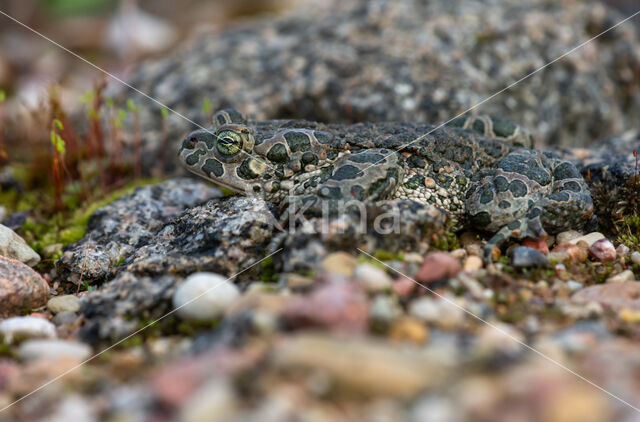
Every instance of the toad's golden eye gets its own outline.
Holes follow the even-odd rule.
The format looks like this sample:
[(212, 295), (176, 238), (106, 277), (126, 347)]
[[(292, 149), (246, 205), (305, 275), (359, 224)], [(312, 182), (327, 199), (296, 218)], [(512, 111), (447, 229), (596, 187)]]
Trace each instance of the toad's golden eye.
[(217, 148), (218, 152), (224, 156), (229, 157), (236, 155), (242, 148), (242, 138), (240, 134), (234, 131), (230, 130), (223, 130), (217, 134)]

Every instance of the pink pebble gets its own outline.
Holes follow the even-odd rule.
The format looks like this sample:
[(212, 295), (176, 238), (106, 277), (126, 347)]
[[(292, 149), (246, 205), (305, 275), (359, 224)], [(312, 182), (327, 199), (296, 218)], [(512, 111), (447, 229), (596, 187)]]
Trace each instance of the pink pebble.
[(418, 282), (425, 283), (429, 283), (456, 276), (461, 270), (461, 265), (459, 260), (444, 252), (433, 252), (426, 255), (421, 267), (416, 274), (415, 278)]
[(396, 280), (395, 280), (392, 286), (392, 289), (399, 297), (403, 298), (407, 297), (412, 294), (415, 289), (416, 289), (417, 285), (414, 281), (406, 277), (402, 277)]
[(594, 242), (588, 250), (589, 254), (598, 260), (602, 262), (611, 262), (615, 260), (617, 255), (616, 250), (612, 243), (608, 239), (604, 238)]

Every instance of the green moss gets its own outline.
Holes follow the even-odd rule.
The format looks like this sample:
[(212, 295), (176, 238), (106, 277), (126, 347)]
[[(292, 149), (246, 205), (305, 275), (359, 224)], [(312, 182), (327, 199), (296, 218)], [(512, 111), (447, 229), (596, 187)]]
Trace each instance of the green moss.
[[(92, 214), (100, 208), (124, 196), (132, 193), (136, 188), (158, 182), (154, 179), (146, 179), (128, 185), (120, 189), (113, 191), (104, 197), (89, 204), (84, 207), (78, 206), (69, 213), (58, 213), (54, 214), (47, 219), (43, 217), (28, 218), (21, 228), (20, 233), (33, 249), (40, 254), (46, 246), (57, 243), (65, 245), (78, 241), (85, 235), (89, 220)], [(29, 203), (27, 209), (38, 209), (36, 206)], [(23, 199), (23, 201), (31, 202), (31, 199)], [(82, 203), (78, 199), (77, 204)]]
[(272, 257), (268, 257), (261, 262), (261, 272), (260, 277), (261, 281), (266, 282), (276, 282), (278, 277), (275, 268), (274, 263)]
[(461, 246), (457, 237), (455, 233), (456, 228), (454, 223), (450, 223), (448, 228), (443, 234), (439, 236), (433, 241), (433, 245), (436, 249), (446, 251), (450, 251), (461, 248)]

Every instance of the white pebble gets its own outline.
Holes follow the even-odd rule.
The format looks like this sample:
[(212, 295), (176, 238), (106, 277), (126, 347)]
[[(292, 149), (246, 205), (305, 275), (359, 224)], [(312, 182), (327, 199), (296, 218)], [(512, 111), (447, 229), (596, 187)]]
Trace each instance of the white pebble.
[(635, 276), (632, 270), (626, 270), (614, 276), (610, 277), (605, 281), (608, 283), (620, 283), (630, 281), (635, 281)]
[(587, 243), (590, 248), (596, 241), (606, 238), (605, 237), (602, 233), (597, 232), (593, 232), (586, 235), (579, 237), (573, 239), (568, 242), (575, 245), (579, 242), (583, 241)]
[(631, 255), (631, 261), (635, 264), (639, 266), (640, 266), (640, 252), (636, 251), (634, 251)]
[(367, 291), (372, 292), (377, 292), (390, 289), (392, 284), (392, 279), (385, 271), (370, 264), (362, 264), (355, 267), (354, 276), (355, 280), (362, 284)]
[(226, 310), (236, 299), (239, 295), (239, 291), (237, 287), (222, 276), (215, 273), (194, 273), (186, 279), (183, 284), (178, 287), (173, 297), (173, 304), (176, 309), (179, 316), (186, 320), (203, 321), (209, 321), (214, 320), (222, 316)]
[(40, 359), (55, 360), (63, 358), (70, 358), (79, 361), (83, 361), (91, 355), (91, 349), (88, 345), (79, 342), (53, 339), (39, 339), (35, 340), (27, 340), (21, 344), (18, 353), (21, 360), (26, 361), (30, 361)]
[(5, 343), (12, 343), (15, 337), (24, 338), (40, 338), (44, 337), (49, 338), (56, 338), (56, 330), (54, 325), (50, 322), (42, 318), (31, 316), (25, 316), (23, 317), (15, 317), (9, 318), (0, 322), (0, 333), (4, 338)]

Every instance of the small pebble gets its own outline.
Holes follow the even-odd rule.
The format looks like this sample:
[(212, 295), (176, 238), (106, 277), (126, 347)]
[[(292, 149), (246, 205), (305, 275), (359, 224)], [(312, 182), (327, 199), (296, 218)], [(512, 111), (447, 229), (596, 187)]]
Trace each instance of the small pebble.
[(56, 243), (47, 246), (43, 248), (43, 255), (46, 257), (54, 257), (54, 256), (62, 251), (64, 245), (61, 243)]
[(631, 260), (633, 264), (640, 266), (640, 252), (636, 251), (635, 250), (632, 254), (631, 252)]
[(25, 316), (23, 317), (14, 317), (6, 319), (0, 322), (0, 333), (4, 338), (5, 343), (13, 343), (13, 339), (43, 338), (56, 338), (56, 330), (54, 325), (45, 319), (32, 316)]
[(426, 255), (422, 265), (415, 276), (416, 281), (423, 283), (429, 283), (452, 277), (458, 274), (461, 270), (461, 266), (460, 262), (449, 254), (444, 252), (432, 252)]
[(575, 239), (577, 239), (583, 236), (582, 234), (578, 232), (573, 230), (563, 232), (559, 233), (556, 237), (556, 241), (558, 244), (563, 243), (567, 243)]
[(326, 271), (333, 274), (341, 275), (347, 277), (351, 277), (354, 273), (356, 265), (356, 258), (351, 254), (344, 252), (336, 252), (328, 255), (322, 262), (321, 267)]
[(413, 293), (418, 286), (414, 281), (410, 279), (405, 277), (401, 277), (401, 278), (394, 280), (392, 288), (393, 292), (397, 295), (402, 298), (406, 297)]
[(605, 237), (602, 233), (597, 232), (593, 232), (586, 235), (579, 237), (573, 239), (569, 241), (569, 243), (577, 245), (579, 242), (584, 241), (588, 246), (588, 247), (592, 246), (596, 241), (606, 238)]
[(379, 294), (372, 299), (370, 307), (370, 317), (372, 321), (388, 324), (392, 322), (402, 311), (396, 301), (394, 301), (390, 295)]
[(464, 259), (467, 255), (467, 251), (464, 249), (457, 249), (452, 251), (451, 252), (451, 256), (455, 258), (460, 260)]
[(549, 265), (548, 260), (546, 256), (542, 253), (534, 249), (522, 246), (518, 246), (510, 250), (511, 259), (511, 263), (514, 267), (518, 268), (535, 267), (545, 267)]
[(632, 270), (626, 270), (614, 276), (610, 277), (605, 281), (608, 283), (619, 283), (629, 281), (635, 281), (635, 276)]
[(428, 335), (428, 328), (424, 323), (414, 318), (408, 317), (403, 317), (394, 322), (390, 329), (389, 336), (392, 341), (409, 342), (420, 344), (426, 342)]
[(571, 243), (561, 243), (554, 247), (551, 253), (566, 253), (570, 262), (574, 264), (587, 261), (588, 255), (587, 250), (580, 247)]
[(569, 280), (568, 282), (567, 280), (567, 285), (572, 292), (575, 291), (582, 289), (584, 286), (582, 283), (574, 281), (575, 280)]
[(53, 323), (58, 326), (74, 323), (77, 320), (78, 316), (76, 313), (69, 311), (62, 311), (55, 315), (53, 319)]
[(562, 263), (570, 260), (569, 255), (567, 252), (563, 252), (553, 251), (554, 252), (550, 252), (548, 256), (547, 255), (549, 262), (554, 261), (558, 263)]
[(383, 270), (370, 264), (361, 264), (356, 267), (354, 273), (354, 279), (363, 285), (366, 291), (371, 292), (377, 292), (390, 289), (392, 285), (392, 278)]
[(463, 267), (463, 271), (466, 273), (471, 273), (475, 271), (479, 270), (483, 268), (483, 262), (481, 258), (477, 256), (473, 255), (475, 256), (469, 256), (465, 261)]
[(616, 251), (612, 243), (607, 239), (600, 239), (595, 242), (590, 246), (588, 250), (589, 254), (597, 259), (602, 262), (613, 262), (616, 258)]
[(177, 289), (173, 297), (173, 302), (174, 308), (179, 308), (177, 311), (178, 315), (187, 320), (204, 321), (210, 321), (219, 318), (240, 295), (238, 288), (224, 277), (218, 274), (201, 272), (190, 275)]
[(625, 257), (629, 254), (630, 250), (631, 249), (626, 246), (627, 245), (621, 244), (616, 248), (617, 255), (621, 257)]
[(55, 314), (65, 311), (76, 312), (80, 309), (80, 301), (76, 296), (72, 295), (64, 295), (51, 298), (47, 303), (48, 310)]
[(442, 299), (435, 299), (425, 296), (412, 301), (409, 307), (409, 314), (418, 319), (427, 323), (434, 324), (439, 327), (450, 329), (458, 328), (464, 324), (465, 320), (464, 304), (460, 304), (456, 297), (448, 297), (449, 301)]
[(18, 354), (21, 360), (26, 361), (41, 359), (55, 360), (63, 358), (70, 358), (77, 361), (82, 361), (88, 358), (91, 354), (91, 349), (88, 345), (79, 342), (55, 339), (40, 339), (36, 340), (27, 340), (20, 345)]
[(549, 249), (546, 240), (541, 239), (537, 239), (526, 237), (522, 242), (522, 246), (524, 246), (538, 251), (546, 255), (549, 253)]

